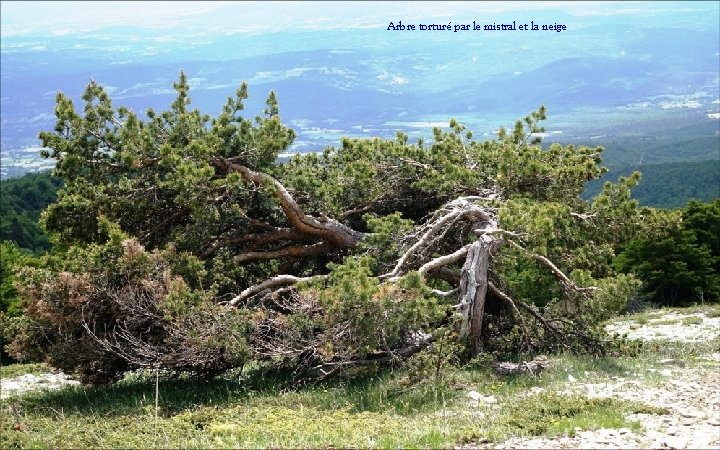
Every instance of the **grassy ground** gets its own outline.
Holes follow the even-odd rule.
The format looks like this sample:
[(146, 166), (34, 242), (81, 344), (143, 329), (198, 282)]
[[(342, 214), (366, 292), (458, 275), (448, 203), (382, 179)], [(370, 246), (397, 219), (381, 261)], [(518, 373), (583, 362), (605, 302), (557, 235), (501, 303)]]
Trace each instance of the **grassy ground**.
[[(641, 312), (619, 316), (612, 320), (619, 321), (633, 321), (642, 324), (646, 324), (650, 321), (659, 321), (663, 322), (663, 317), (673, 312), (685, 315), (690, 314), (695, 314), (704, 313), (708, 318), (720, 317), (720, 304), (709, 304), (707, 305), (699, 305), (680, 308), (673, 308), (667, 307), (647, 309)], [(678, 321), (668, 321), (674, 323)]]
[(4, 379), (26, 374), (30, 374), (37, 375), (41, 373), (50, 371), (52, 369), (45, 364), (39, 363), (34, 363), (32, 364), (16, 364), (0, 366), (0, 379)]
[[(613, 399), (596, 399), (558, 395), (570, 377), (596, 383), (616, 377), (632, 377), (658, 365), (662, 358), (676, 358), (687, 366), (703, 364), (702, 356), (718, 350), (718, 342), (686, 344), (676, 342), (647, 344), (639, 357), (594, 358), (565, 355), (551, 356), (552, 368), (538, 376), (500, 376), (484, 368), (444, 368), (440, 377), (414, 381), (415, 374), (406, 369), (386, 372), (351, 382), (339, 380), (320, 384), (294, 385), (281, 376), (256, 370), (241, 377), (233, 376), (209, 381), (187, 380), (161, 380), (159, 386), (159, 409), (155, 409), (155, 377), (151, 374), (137, 374), (109, 387), (69, 387), (61, 391), (31, 392), (22, 397), (2, 400), (0, 419), (0, 448), (88, 448), (92, 447), (153, 448), (181, 447), (185, 448), (334, 447), (425, 448), (452, 447), (468, 442), (501, 441), (511, 436), (555, 435), (599, 428), (628, 428), (637, 430), (641, 425), (623, 418), (630, 412), (662, 413), (666, 411), (647, 405)], [(3, 367), (2, 377), (42, 369), (34, 365)], [(490, 401), (471, 402), (467, 394), (475, 390)]]

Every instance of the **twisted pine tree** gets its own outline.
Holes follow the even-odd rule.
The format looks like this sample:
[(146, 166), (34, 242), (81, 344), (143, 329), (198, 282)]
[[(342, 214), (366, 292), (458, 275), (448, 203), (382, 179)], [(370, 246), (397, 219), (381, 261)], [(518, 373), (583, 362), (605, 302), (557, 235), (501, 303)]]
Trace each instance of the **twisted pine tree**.
[(126, 108), (115, 108), (103, 87), (91, 81), (84, 94), (81, 113), (64, 94), (57, 94), (56, 128), (39, 135), (65, 184), (57, 201), (43, 213), (43, 226), (52, 234), (57, 250), (42, 269), (27, 269), (21, 292), (29, 300), (28, 312), (43, 336), (14, 342), (16, 351), (41, 339), (43, 351), (55, 365), (84, 374), (91, 381), (110, 381), (135, 368), (157, 367), (211, 374), (255, 360), (269, 360), (307, 375), (323, 377), (348, 369), (398, 361), (428, 346), (441, 334), (462, 343), (469, 358), (482, 352), (560, 349), (602, 351), (603, 340), (593, 325), (623, 305), (638, 286), (633, 277), (614, 274), (611, 263), (616, 251), (641, 230), (647, 235), (658, 221), (652, 210), (642, 209), (629, 197), (638, 175), (607, 185), (598, 196), (586, 202), (580, 195), (586, 183), (601, 176), (600, 148), (554, 144), (543, 150), (536, 136), (546, 115), (543, 106), (491, 140), (479, 141), (454, 119), (447, 129), (435, 128), (431, 142), (410, 143), (402, 132), (394, 139), (343, 139), (339, 147), (293, 157), (286, 164), (277, 164), (278, 155), (290, 146), (296, 134), (281, 123), (276, 95), (271, 91), (264, 114), (248, 120), (241, 115), (248, 88), (244, 83), (215, 118), (190, 108), (187, 79), (183, 73), (175, 86), (177, 97), (166, 112), (146, 111), (143, 117)]

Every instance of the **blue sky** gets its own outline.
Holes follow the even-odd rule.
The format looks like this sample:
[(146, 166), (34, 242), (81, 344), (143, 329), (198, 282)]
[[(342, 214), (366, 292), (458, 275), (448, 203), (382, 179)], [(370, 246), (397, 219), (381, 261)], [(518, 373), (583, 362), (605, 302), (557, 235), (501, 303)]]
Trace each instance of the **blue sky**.
[(271, 31), (290, 28), (312, 30), (338, 28), (373, 28), (384, 26), (391, 20), (411, 20), (423, 18), (471, 17), (479, 13), (487, 14), (516, 11), (528, 11), (551, 8), (560, 10), (578, 17), (615, 15), (651, 19), (658, 12), (705, 10), (711, 14), (720, 12), (719, 2), (411, 2), (232, 2), (228, 1), (206, 2), (151, 2), (147, 1), (95, 2), (29, 2), (1, 1), (1, 35), (5, 37), (21, 35), (58, 35), (87, 32), (114, 26), (135, 26), (150, 29), (184, 28), (200, 32), (238, 32)]

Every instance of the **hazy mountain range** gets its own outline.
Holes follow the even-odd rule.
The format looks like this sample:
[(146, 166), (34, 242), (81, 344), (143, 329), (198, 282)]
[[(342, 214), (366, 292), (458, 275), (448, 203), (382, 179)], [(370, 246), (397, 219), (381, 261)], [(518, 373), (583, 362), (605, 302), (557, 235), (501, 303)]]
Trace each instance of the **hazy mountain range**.
[[(608, 164), (618, 166), (672, 161), (674, 141), (705, 138), (700, 147), (681, 149), (677, 162), (720, 158), (718, 139), (720, 100), (720, 12), (718, 3), (614, 3), (544, 4), (533, 2), (525, 6), (481, 2), (361, 4), (305, 3), (244, 4), (223, 2), (205, 10), (186, 13), (175, 20), (152, 24), (129, 19), (105, 20), (101, 14), (102, 4), (88, 3), (86, 23), (82, 14), (57, 24), (44, 15), (35, 27), (20, 12), (2, 9), (1, 75), (2, 177), (43, 166), (35, 160), (38, 131), (52, 128), (55, 93), (60, 90), (72, 96), (81, 107), (80, 94), (91, 77), (104, 85), (117, 105), (124, 104), (138, 111), (168, 107), (173, 97), (172, 83), (183, 69), (190, 79), (193, 105), (214, 115), (242, 81), (249, 82), (251, 96), (245, 109), (250, 117), (260, 113), (269, 89), (277, 91), (283, 120), (299, 134), (292, 151), (313, 151), (338, 143), (340, 136), (393, 136), (398, 129), (429, 140), (432, 126), (444, 126), (452, 116), (486, 137), (543, 104), (549, 108), (548, 140), (573, 141), (595, 144), (631, 139), (658, 140), (642, 147), (642, 158), (631, 149), (608, 150)], [(408, 23), (516, 23), (566, 24), (567, 31), (387, 31), (389, 21)]]

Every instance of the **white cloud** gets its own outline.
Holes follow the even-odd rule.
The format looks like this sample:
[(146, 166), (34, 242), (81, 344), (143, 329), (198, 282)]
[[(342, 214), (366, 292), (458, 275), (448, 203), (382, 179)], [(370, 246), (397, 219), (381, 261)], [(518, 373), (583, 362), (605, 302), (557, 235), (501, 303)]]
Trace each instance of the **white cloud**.
[(404, 77), (396, 75), (395, 74), (392, 78), (391, 84), (402, 85), (406, 84), (408, 83), (408, 79)]

